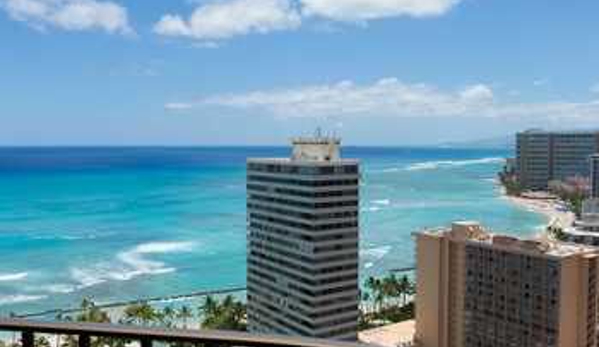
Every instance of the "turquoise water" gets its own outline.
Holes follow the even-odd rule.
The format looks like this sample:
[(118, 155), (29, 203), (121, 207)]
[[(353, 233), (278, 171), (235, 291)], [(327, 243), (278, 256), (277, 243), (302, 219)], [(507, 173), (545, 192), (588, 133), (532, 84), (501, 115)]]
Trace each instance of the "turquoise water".
[[(84, 297), (92, 297), (99, 302), (104, 302), (191, 292), (206, 289), (245, 284), (245, 158), (255, 156), (287, 156), (287, 148), (116, 148), (0, 149), (0, 314), (29, 312), (76, 305)], [(508, 151), (399, 148), (347, 148), (343, 156), (359, 158), (362, 162), (361, 213), (361, 275), (382, 274), (390, 269), (413, 265), (414, 244), (411, 233), (425, 227), (445, 225), (456, 219), (482, 220), (487, 226), (519, 235), (532, 235), (544, 222), (543, 217), (518, 209), (502, 198), (494, 181), (495, 173), (502, 167), (501, 158), (509, 155)]]

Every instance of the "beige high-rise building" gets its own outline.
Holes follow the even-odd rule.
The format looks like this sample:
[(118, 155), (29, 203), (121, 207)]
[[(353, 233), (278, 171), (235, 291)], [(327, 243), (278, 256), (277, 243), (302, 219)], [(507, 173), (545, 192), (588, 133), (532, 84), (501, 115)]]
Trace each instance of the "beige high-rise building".
[(451, 228), (425, 231), (416, 234), (417, 246), (416, 345), (423, 347), (584, 347), (597, 346), (597, 318), (599, 249), (581, 245), (519, 239), (487, 232), (477, 222), (455, 222)]
[(356, 340), (357, 334), (359, 294), (358, 283), (358, 259), (359, 165), (357, 160), (341, 159), (339, 139), (320, 137), (294, 139), (291, 158), (263, 158), (249, 159), (247, 165), (248, 249), (247, 279), (248, 291), (248, 323), (250, 331), (349, 340)]

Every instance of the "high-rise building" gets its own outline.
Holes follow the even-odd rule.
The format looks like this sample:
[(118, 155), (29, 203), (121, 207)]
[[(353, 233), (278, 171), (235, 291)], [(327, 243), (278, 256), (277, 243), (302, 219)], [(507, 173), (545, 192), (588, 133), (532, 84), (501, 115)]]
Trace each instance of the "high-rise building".
[(594, 154), (589, 158), (590, 166), (590, 198), (583, 202), (581, 214), (574, 222), (572, 226), (567, 226), (563, 231), (563, 235), (566, 240), (577, 243), (599, 246), (599, 154)]
[(590, 196), (594, 199), (599, 199), (599, 153), (595, 153), (590, 158), (590, 180), (591, 192)]
[(599, 152), (599, 132), (548, 132), (537, 130), (531, 130), (517, 134), (517, 150), (516, 173), (520, 184), (524, 189), (541, 190), (546, 189), (550, 180), (563, 180), (570, 177), (579, 176), (589, 176), (588, 158), (593, 154)]
[(565, 240), (576, 243), (599, 246), (599, 198), (586, 199), (583, 203), (582, 209), (580, 217), (575, 220), (572, 226), (568, 226), (563, 229), (563, 236)]
[(597, 322), (599, 249), (582, 245), (543, 241), (523, 240), (512, 237), (492, 234), (486, 231), (477, 222), (456, 222), (451, 228), (425, 231), (417, 234), (417, 278), (415, 343), (422, 347), (500, 347), (576, 347), (597, 346)]
[(290, 158), (270, 158), (248, 159), (247, 166), (248, 249), (247, 279), (248, 293), (248, 325), (250, 331), (285, 334), (345, 340), (356, 340), (357, 334), (359, 295), (358, 272), (358, 262), (359, 162), (355, 160), (340, 158), (340, 139), (319, 136), (315, 138), (301, 138), (293, 140), (293, 150)]

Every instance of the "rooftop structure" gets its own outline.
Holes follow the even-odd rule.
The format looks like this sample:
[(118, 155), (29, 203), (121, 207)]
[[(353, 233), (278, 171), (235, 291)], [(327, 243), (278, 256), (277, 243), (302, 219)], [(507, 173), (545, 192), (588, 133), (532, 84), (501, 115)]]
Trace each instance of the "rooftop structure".
[(321, 136), (312, 138), (306, 137), (295, 138), (291, 139), (292, 147), (292, 151), (290, 156), (285, 158), (250, 158), (253, 163), (274, 164), (293, 164), (298, 167), (300, 166), (305, 167), (330, 166), (333, 164), (350, 164), (357, 165), (359, 160), (342, 158), (340, 146), (341, 142), (340, 138), (330, 137), (324, 137)]
[(313, 138), (301, 137), (292, 139), (293, 149), (292, 160), (317, 161), (323, 161), (327, 162), (332, 161), (336, 161), (340, 159), (340, 145), (341, 141), (339, 138), (318, 136)]
[(456, 222), (449, 228), (424, 231), (416, 234), (417, 246), (416, 343), (423, 347), (526, 346), (570, 347), (595, 346), (597, 342), (597, 274), (599, 262), (599, 249), (584, 245), (520, 239), (487, 231), (476, 222)]
[(595, 253), (599, 251), (593, 247), (585, 245), (548, 240), (522, 239), (508, 235), (491, 233), (483, 228), (478, 221), (458, 221), (453, 223), (450, 229), (444, 228), (425, 230), (421, 234), (437, 237), (447, 237), (453, 240), (458, 241), (506, 250), (507, 251), (525, 253), (532, 256), (557, 257), (568, 257), (574, 255), (579, 255), (586, 252)]

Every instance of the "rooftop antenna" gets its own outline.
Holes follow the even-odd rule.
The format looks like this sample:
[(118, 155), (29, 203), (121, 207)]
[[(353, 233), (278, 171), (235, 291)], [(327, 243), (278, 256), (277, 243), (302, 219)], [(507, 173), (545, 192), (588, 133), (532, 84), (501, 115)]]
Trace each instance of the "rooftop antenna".
[(322, 136), (322, 131), (320, 127), (317, 127), (316, 129), (315, 136), (316, 134), (316, 138), (321, 138)]

